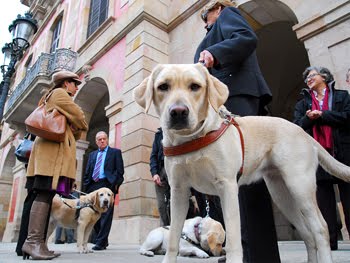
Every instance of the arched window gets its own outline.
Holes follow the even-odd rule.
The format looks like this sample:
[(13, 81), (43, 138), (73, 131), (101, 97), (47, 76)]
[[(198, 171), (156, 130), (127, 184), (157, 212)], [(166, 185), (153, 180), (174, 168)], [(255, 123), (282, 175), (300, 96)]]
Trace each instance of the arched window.
[(96, 31), (99, 26), (107, 19), (108, 13), (108, 5), (109, 1), (107, 0), (91, 0), (89, 18), (87, 36), (87, 38)]

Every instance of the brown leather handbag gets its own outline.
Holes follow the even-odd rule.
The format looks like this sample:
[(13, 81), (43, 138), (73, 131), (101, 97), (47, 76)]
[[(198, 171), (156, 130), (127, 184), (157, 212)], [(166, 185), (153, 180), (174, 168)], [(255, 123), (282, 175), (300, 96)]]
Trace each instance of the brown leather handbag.
[(65, 116), (61, 114), (58, 110), (54, 109), (50, 112), (47, 112), (45, 106), (48, 100), (52, 93), (51, 91), (46, 97), (43, 103), (34, 110), (25, 120), (26, 130), (30, 133), (42, 138), (52, 141), (57, 142), (63, 142), (65, 137), (67, 121)]

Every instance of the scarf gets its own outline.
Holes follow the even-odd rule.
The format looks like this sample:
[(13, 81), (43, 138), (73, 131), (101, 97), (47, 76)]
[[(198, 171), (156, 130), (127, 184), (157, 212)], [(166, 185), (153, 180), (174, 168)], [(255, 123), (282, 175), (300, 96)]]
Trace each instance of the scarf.
[[(330, 126), (326, 125), (317, 125), (317, 124), (313, 126), (313, 135), (314, 139), (320, 143), (328, 152), (332, 153), (333, 148), (332, 137), (332, 130)], [(329, 109), (329, 97), (330, 89), (326, 86), (325, 94), (323, 99), (323, 103), (322, 110), (317, 99), (313, 91), (311, 90), (310, 89), (310, 93), (312, 97), (312, 110), (320, 110), (324, 111)]]

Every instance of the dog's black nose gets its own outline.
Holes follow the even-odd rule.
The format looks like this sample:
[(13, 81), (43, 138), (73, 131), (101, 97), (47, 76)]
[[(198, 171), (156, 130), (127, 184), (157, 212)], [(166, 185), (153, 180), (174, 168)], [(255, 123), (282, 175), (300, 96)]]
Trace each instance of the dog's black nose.
[(187, 127), (188, 121), (189, 110), (187, 106), (180, 104), (175, 104), (169, 108), (170, 120), (170, 128), (177, 129), (181, 129)]

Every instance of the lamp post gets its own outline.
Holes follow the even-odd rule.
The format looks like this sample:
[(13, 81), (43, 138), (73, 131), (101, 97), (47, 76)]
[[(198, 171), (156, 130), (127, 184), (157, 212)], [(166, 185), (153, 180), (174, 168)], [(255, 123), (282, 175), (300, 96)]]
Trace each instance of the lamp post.
[(0, 106), (0, 122), (3, 117), (4, 108), (8, 94), (9, 89), (12, 75), (15, 71), (15, 65), (17, 61), (21, 59), (25, 51), (30, 45), (29, 40), (32, 35), (36, 33), (37, 29), (37, 22), (30, 13), (25, 13), (25, 16), (18, 15), (16, 19), (12, 23), (9, 27), (9, 31), (12, 35), (12, 42), (4, 45), (2, 51), (4, 54), (4, 61), (2, 66), (1, 64), (1, 71), (3, 75), (3, 81), (1, 89)]

